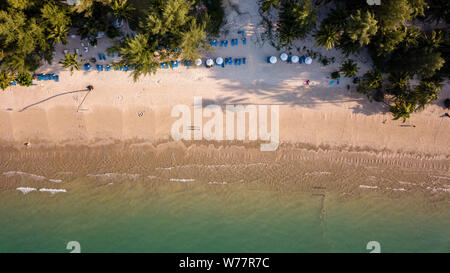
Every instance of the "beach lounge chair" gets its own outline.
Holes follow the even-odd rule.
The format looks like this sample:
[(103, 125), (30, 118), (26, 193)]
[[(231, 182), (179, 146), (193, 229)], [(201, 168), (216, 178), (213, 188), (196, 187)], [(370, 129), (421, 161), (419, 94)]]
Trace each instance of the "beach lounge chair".
[(244, 66), (246, 63), (246, 58), (244, 56), (243, 61)]
[(211, 40), (210, 43), (211, 46), (217, 46), (218, 45), (218, 41), (216, 40)]
[(178, 61), (171, 61), (171, 67), (173, 68), (178, 67)]
[(106, 58), (105, 54), (102, 54), (103, 61), (104, 60), (106, 60)]
[(42, 74), (38, 74), (37, 77), (38, 77), (38, 81), (42, 81), (43, 79)]
[(124, 68), (123, 72), (124, 71), (127, 72), (129, 67), (127, 66), (129, 65), (125, 65)]
[(223, 47), (224, 45), (224, 40), (221, 40), (220, 45), (220, 47)]
[(59, 82), (59, 75), (54, 75), (53, 79), (57, 82)]
[(335, 81), (331, 81), (330, 84), (330, 86), (333, 86), (335, 83)]
[(234, 61), (234, 65), (238, 65), (238, 59), (235, 59)]
[(245, 34), (245, 31), (241, 30), (240, 30), (236, 33), (241, 34)]
[(97, 64), (96, 67), (97, 71), (101, 72), (100, 71), (100, 65)]
[(242, 39), (243, 45), (246, 45), (247, 39), (245, 38)]
[(85, 63), (84, 66), (85, 71), (89, 71), (91, 67), (92, 66), (88, 63)]
[(12, 81), (10, 82), (12, 86), (15, 86), (16, 84), (16, 82), (14, 81)]
[(97, 55), (99, 60), (102, 60), (102, 56), (99, 52)]
[(227, 47), (228, 45), (228, 40), (225, 40), (224, 43), (224, 47)]
[(111, 70), (111, 66), (109, 65), (106, 66), (106, 71), (110, 71)]

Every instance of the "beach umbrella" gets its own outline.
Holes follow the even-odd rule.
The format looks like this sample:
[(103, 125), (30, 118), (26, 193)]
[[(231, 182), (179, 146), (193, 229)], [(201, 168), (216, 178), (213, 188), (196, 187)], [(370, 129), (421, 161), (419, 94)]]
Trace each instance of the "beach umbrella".
[(277, 58), (275, 56), (271, 56), (269, 60), (271, 64), (275, 64), (277, 62)]
[(289, 56), (285, 53), (283, 53), (280, 55), (280, 59), (283, 61), (287, 61), (288, 57)]
[(209, 67), (213, 66), (214, 63), (212, 59), (207, 59), (206, 61), (206, 65)]
[(305, 62), (307, 64), (311, 64), (312, 62), (312, 58), (310, 57), (306, 57)]
[(198, 66), (200, 66), (202, 64), (202, 60), (200, 59), (196, 59), (195, 61), (195, 65)]
[(292, 63), (298, 63), (299, 61), (299, 57), (294, 55), (294, 57), (293, 55), (291, 59)]
[(217, 59), (216, 57), (216, 64), (218, 65), (222, 65), (224, 60), (223, 59), (222, 57), (218, 57)]

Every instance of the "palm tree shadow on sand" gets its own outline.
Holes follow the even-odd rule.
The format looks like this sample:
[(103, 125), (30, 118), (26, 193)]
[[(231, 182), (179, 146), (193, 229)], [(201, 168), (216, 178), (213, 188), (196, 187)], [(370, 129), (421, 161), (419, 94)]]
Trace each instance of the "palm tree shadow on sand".
[(45, 99), (41, 100), (37, 102), (24, 107), (20, 110), (17, 112), (22, 112), (26, 110), (31, 107), (35, 106), (53, 99), (58, 97), (70, 94), (85, 92), (88, 92), (84, 98), (82, 102), (78, 108), (79, 110), (79, 108), (85, 100), (87, 96), (93, 88), (91, 87), (93, 86), (89, 86), (85, 89), (81, 90), (70, 91), (54, 95)]

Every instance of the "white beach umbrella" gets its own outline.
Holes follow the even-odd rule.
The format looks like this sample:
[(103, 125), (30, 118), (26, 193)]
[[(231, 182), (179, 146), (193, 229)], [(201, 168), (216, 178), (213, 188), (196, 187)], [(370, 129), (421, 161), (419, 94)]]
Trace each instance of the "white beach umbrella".
[(223, 59), (222, 57), (218, 57), (217, 59), (216, 57), (216, 64), (218, 65), (222, 65), (224, 60)]
[(312, 58), (310, 57), (306, 57), (305, 62), (307, 64), (311, 64), (312, 62)]
[(288, 55), (286, 53), (282, 53), (280, 56), (280, 59), (283, 61), (287, 61), (288, 59)]
[(271, 56), (269, 60), (271, 62), (269, 63), (275, 64), (277, 62), (277, 58), (275, 56)]
[(195, 62), (196, 66), (200, 66), (202, 64), (202, 60), (200, 59), (199, 59), (195, 60)]
[(213, 66), (213, 62), (214, 63), (212, 59), (207, 59), (206, 64), (209, 68), (210, 67)]
[(299, 57), (295, 55), (291, 57), (292, 64), (293, 63), (298, 63), (299, 61)]

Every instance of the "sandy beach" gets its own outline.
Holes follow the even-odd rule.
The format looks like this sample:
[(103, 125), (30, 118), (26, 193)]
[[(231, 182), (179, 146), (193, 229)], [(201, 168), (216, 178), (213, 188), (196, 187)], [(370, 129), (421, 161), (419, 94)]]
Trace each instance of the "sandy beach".
[[(97, 72), (94, 67), (89, 72), (82, 70), (71, 73), (62, 69), (57, 62), (63, 55), (63, 49), (72, 50), (81, 48), (79, 37), (69, 38), (69, 45), (58, 47), (53, 65), (44, 65), (38, 73), (57, 73), (60, 77), (60, 82), (35, 80), (36, 85), (28, 88), (14, 86), (0, 93), (0, 136), (3, 146), (23, 147), (25, 142), (31, 143), (31, 148), (42, 145), (99, 145), (122, 141), (149, 142), (171, 141), (170, 129), (176, 119), (170, 116), (171, 109), (178, 104), (192, 105), (194, 96), (201, 96), (204, 104), (257, 104), (280, 105), (280, 143), (311, 145), (317, 147), (338, 149), (358, 149), (439, 156), (447, 160), (450, 155), (450, 118), (443, 116), (442, 98), (450, 97), (450, 90), (448, 82), (442, 89), (440, 99), (421, 112), (413, 115), (406, 123), (392, 120), (392, 116), (382, 104), (370, 102), (356, 91), (350, 79), (344, 77), (339, 85), (330, 86), (330, 73), (336, 70), (345, 59), (338, 51), (315, 47), (312, 38), (297, 46), (311, 48), (327, 56), (336, 58), (336, 62), (325, 67), (315, 61), (310, 65), (279, 62), (273, 65), (266, 63), (266, 57), (272, 55), (279, 56), (280, 52), (261, 39), (263, 30), (260, 24), (260, 18), (254, 4), (240, 4), (241, 15), (228, 8), (226, 33), (218, 39), (242, 38), (236, 31), (245, 30), (247, 45), (216, 47), (212, 52), (205, 52), (205, 57), (246, 57), (248, 64), (239, 66), (187, 68), (181, 65), (177, 68), (158, 71), (156, 75), (143, 77), (134, 83), (130, 72), (116, 71)], [(109, 46), (107, 38), (99, 39), (99, 46), (92, 48), (82, 58), (94, 57)], [(370, 66), (363, 54), (351, 58), (358, 60), (359, 74), (364, 73)], [(88, 92), (84, 89), (89, 85), (93, 85), (95, 90)], [(109, 58), (99, 64), (111, 63), (113, 59)], [(312, 81), (308, 87), (302, 83), (306, 80)], [(291, 54), (304, 55), (292, 49)]]

